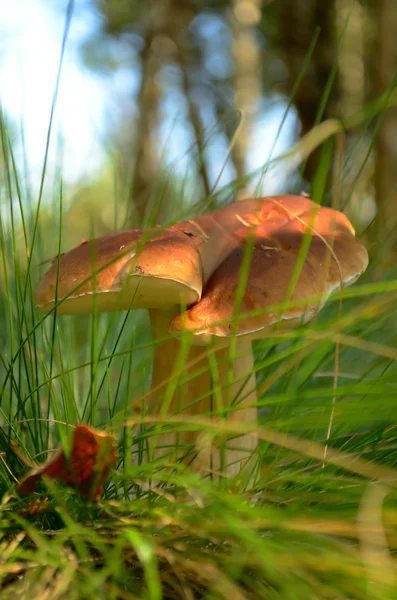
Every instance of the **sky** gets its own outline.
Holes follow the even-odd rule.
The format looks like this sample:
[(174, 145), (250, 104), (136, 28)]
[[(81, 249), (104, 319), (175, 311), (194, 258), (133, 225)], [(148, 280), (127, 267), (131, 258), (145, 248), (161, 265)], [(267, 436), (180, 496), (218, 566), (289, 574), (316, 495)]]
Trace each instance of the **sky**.
[[(34, 191), (38, 190), (46, 143), (47, 134), (60, 57), (67, 2), (62, 0), (20, 0), (16, 1), (0, 0), (0, 103), (9, 122), (18, 161), (22, 164), (21, 130), (24, 135), (24, 143), (31, 185)], [(49, 174), (60, 161), (64, 181), (71, 184), (99, 177), (107, 161), (106, 146), (109, 125), (116, 116), (120, 99), (138, 88), (140, 74), (131, 69), (122, 69), (99, 74), (84, 66), (81, 55), (81, 46), (84, 40), (96, 32), (100, 26), (99, 16), (87, 7), (86, 0), (76, 0), (62, 68), (49, 154)], [(192, 142), (190, 129), (181, 117), (185, 112), (183, 96), (174, 88), (164, 99), (162, 109), (161, 144), (168, 149), (164, 155), (168, 163), (182, 175), (189, 169), (188, 149)], [(255, 169), (263, 165), (269, 154), (285, 109), (285, 102), (280, 102), (262, 113), (255, 126), (251, 150), (248, 156), (248, 170)], [(211, 177), (216, 180), (228, 147), (220, 140), (213, 148), (209, 163), (212, 170)], [(295, 116), (291, 113), (277, 142), (274, 155), (279, 154), (291, 144)], [(277, 174), (269, 179), (269, 193), (273, 187), (277, 188)], [(225, 183), (231, 174), (226, 171), (220, 183)], [(208, 113), (208, 128), (212, 125), (213, 116)]]
[[(52, 101), (56, 84), (65, 19), (61, 11), (48, 10), (45, 3), (38, 0), (19, 0), (15, 2), (0, 0), (2, 19), (2, 32), (0, 50), (0, 100), (4, 111), (9, 119), (12, 131), (18, 140), (19, 127), (23, 126), (27, 156), (32, 175), (37, 180), (43, 161)], [(84, 68), (78, 54), (79, 41), (96, 27), (95, 20), (86, 13), (85, 19), (73, 20), (67, 45), (61, 77), (50, 156), (54, 158), (61, 132), (64, 146), (63, 174), (66, 180), (72, 181), (77, 180), (88, 172), (94, 173), (104, 159), (101, 142), (103, 138), (105, 109), (104, 82)]]

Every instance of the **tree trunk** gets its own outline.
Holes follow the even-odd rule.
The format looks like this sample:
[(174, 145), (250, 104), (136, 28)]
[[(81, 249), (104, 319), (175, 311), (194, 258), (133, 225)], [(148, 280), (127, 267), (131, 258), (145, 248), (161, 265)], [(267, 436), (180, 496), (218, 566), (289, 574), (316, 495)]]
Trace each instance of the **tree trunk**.
[(140, 56), (141, 60), (141, 80), (137, 103), (138, 107), (137, 129), (134, 142), (135, 148), (135, 160), (133, 164), (133, 169), (130, 188), (130, 221), (137, 220), (140, 226), (145, 218), (150, 194), (158, 164), (155, 153), (156, 145), (153, 138), (160, 98), (160, 90), (156, 80), (156, 74), (158, 70), (158, 62), (153, 54), (152, 47), (155, 36), (154, 30), (150, 28), (145, 36), (143, 48)]
[[(241, 111), (241, 125), (232, 151), (233, 161), (239, 178), (246, 174), (246, 166), (247, 154), (250, 149), (253, 121), (257, 113), (262, 92), (261, 77), (261, 56), (258, 41), (258, 33), (255, 28), (259, 24), (261, 17), (261, 0), (234, 0), (231, 21), (231, 27), (233, 34), (233, 55), (235, 67), (234, 80), (235, 103), (237, 108)], [(245, 198), (249, 193), (245, 185), (238, 192), (238, 198)]]
[[(337, 59), (337, 48), (334, 31), (335, 19), (335, 11), (334, 0), (319, 1), (315, 0), (307, 0), (300, 2), (293, 0), (280, 0), (281, 18), (281, 35), (284, 60), (289, 70), (289, 91), (291, 92), (294, 85), (302, 75), (302, 71), (311, 43), (319, 27), (319, 36), (308, 66), (304, 72), (303, 77), (292, 100), (298, 111), (302, 127), (301, 136), (305, 135), (316, 123), (332, 115), (337, 98), (337, 91), (335, 81), (327, 100), (324, 96), (334, 65)], [(313, 179), (318, 165), (319, 151), (312, 153), (307, 161), (303, 175), (310, 183)]]
[[(397, 107), (391, 107), (385, 113), (376, 138), (376, 160), (375, 179), (376, 201), (378, 210), (376, 230), (377, 252), (390, 257), (390, 250), (394, 248), (393, 257), (394, 262), (397, 236)], [(392, 88), (397, 80), (397, 3), (393, 0), (376, 0), (378, 31), (377, 37), (376, 60), (376, 70), (374, 70), (377, 96)]]

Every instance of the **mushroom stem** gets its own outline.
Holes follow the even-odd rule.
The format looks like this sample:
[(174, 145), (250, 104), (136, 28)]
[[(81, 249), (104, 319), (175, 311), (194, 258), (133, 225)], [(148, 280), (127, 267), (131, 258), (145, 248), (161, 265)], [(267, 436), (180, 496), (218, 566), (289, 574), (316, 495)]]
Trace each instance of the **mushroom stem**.
[[(213, 396), (213, 405), (215, 409), (225, 410), (224, 417), (229, 423), (233, 423), (238, 431), (238, 424), (257, 424), (257, 403), (256, 380), (254, 368), (254, 360), (251, 342), (239, 339), (236, 345), (236, 351), (232, 361), (229, 352), (229, 346), (218, 349), (208, 356), (209, 361), (216, 365), (215, 371), (218, 377), (218, 381), (212, 381), (211, 391)], [(235, 475), (243, 468), (247, 473), (254, 466), (258, 441), (257, 435), (253, 433), (248, 435), (240, 435), (221, 444), (214, 444), (210, 452), (203, 452), (199, 458), (201, 465), (207, 456), (211, 455), (213, 470), (222, 472), (228, 475)]]
[[(170, 338), (168, 329), (175, 312), (152, 309), (150, 315), (154, 345), (154, 354), (151, 402), (150, 411), (171, 415), (182, 414), (187, 418), (202, 415), (208, 416), (215, 412), (212, 418), (220, 420), (224, 418), (235, 423), (238, 430), (238, 423), (257, 422), (257, 410), (255, 405), (257, 400), (252, 348), (250, 342), (238, 341), (235, 358), (231, 364), (227, 347), (216, 349), (200, 346), (186, 347), (183, 339)], [(229, 476), (236, 475), (243, 468), (253, 465), (257, 439), (256, 435), (245, 435), (226, 440), (211, 437), (211, 432), (205, 432), (186, 429), (188, 430), (161, 434), (156, 439), (155, 456), (167, 455), (191, 465), (193, 469), (203, 474), (218, 473)], [(224, 411), (224, 417), (218, 415)]]

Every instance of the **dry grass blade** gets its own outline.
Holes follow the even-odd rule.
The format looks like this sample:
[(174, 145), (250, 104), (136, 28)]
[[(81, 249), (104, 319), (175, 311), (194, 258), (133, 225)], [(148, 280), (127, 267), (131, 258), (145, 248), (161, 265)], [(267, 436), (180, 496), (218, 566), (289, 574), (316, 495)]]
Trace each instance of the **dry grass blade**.
[(385, 596), (393, 590), (396, 583), (396, 571), (397, 565), (396, 561), (392, 559), (390, 552), (383, 522), (382, 511), (384, 502), (388, 494), (388, 489), (384, 486), (377, 484), (369, 484), (362, 498), (358, 514), (357, 523), (362, 559), (366, 570), (368, 590), (370, 592), (371, 586), (380, 586), (384, 590)]
[[(314, 441), (304, 439), (287, 433), (281, 432), (264, 427), (248, 426), (242, 423), (235, 426), (223, 421), (219, 422), (203, 418), (184, 418), (180, 416), (152, 417), (148, 416), (128, 421), (122, 425), (134, 427), (138, 424), (147, 424), (152, 423), (178, 426), (182, 428), (186, 427), (192, 427), (218, 435), (258, 435), (260, 440), (298, 453), (320, 462), (324, 461), (324, 445)], [(329, 447), (326, 458), (326, 463), (372, 480), (381, 482), (397, 490), (397, 471), (382, 464), (368, 461), (359, 456), (347, 454)]]

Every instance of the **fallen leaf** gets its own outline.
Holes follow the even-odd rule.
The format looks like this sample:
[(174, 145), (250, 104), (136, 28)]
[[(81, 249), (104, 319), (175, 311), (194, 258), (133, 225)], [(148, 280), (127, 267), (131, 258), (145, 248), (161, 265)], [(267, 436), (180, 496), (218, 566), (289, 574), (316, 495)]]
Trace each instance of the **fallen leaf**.
[(40, 498), (36, 498), (27, 501), (19, 511), (18, 513), (21, 517), (26, 518), (34, 517), (35, 516), (40, 515), (48, 511), (51, 505), (50, 501), (48, 497), (44, 498), (44, 499)]
[(116, 459), (116, 446), (114, 436), (96, 430), (86, 425), (78, 425), (74, 431), (70, 456), (66, 456), (62, 447), (56, 451), (55, 455), (42, 464), (32, 469), (20, 482), (16, 491), (21, 495), (33, 494), (36, 490), (38, 481), (44, 476), (62, 482), (78, 491), (83, 498), (97, 501), (103, 492), (103, 483)]

